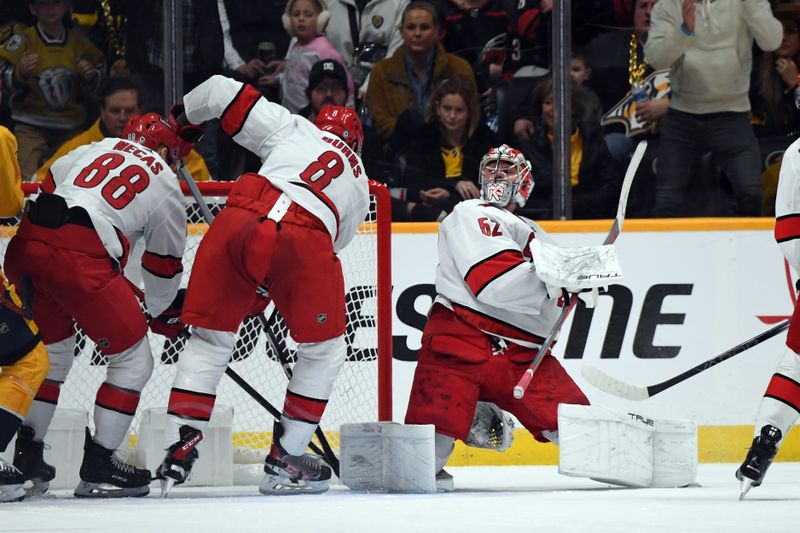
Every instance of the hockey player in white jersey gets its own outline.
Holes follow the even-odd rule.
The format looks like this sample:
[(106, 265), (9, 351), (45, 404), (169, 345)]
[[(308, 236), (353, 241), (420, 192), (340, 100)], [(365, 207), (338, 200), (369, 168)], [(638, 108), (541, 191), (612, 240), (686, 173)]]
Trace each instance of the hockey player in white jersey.
[(234, 347), (235, 333), (244, 317), (264, 308), (267, 301), (257, 291), (265, 286), (298, 345), (298, 359), (287, 389), (281, 419), (275, 423), (272, 444), (264, 467), (266, 475), (259, 489), (265, 494), (327, 491), (331, 471), (318, 457), (304, 452), (324, 412), (336, 377), (346, 357), (344, 290), (342, 268), (336, 253), (348, 246), (369, 208), (368, 182), (359, 156), (363, 135), (358, 115), (350, 108), (326, 106), (312, 123), (263, 98), (256, 88), (221, 76), (214, 76), (183, 97), (187, 121), (197, 124), (219, 117), (222, 129), (238, 143), (258, 155), (263, 163), (259, 172), (239, 176), (223, 209), (200, 244), (189, 282), (182, 320), (195, 328), (179, 363), (170, 396), (166, 434), (168, 453), (155, 474), (162, 479), (162, 494), (166, 495), (174, 484), (184, 482), (191, 468), (216, 398), (216, 389)]
[[(788, 347), (766, 389), (755, 420), (755, 435), (750, 449), (743, 463), (736, 472), (736, 477), (741, 483), (741, 498), (752, 488), (760, 485), (780, 445), (800, 414), (800, 300), (797, 301), (790, 321), (786, 343)], [(800, 272), (800, 139), (791, 144), (784, 153), (779, 176), (775, 209), (776, 215), (775, 238), (786, 259), (795, 272)]]
[(557, 407), (559, 403), (588, 404), (586, 397), (553, 356), (544, 357), (523, 399), (514, 399), (512, 390), (533, 359), (559, 314), (558, 294), (551, 295), (532, 264), (529, 244), (535, 239), (551, 240), (538, 224), (513, 213), (529, 199), (534, 183), (530, 165), (519, 151), (504, 145), (487, 152), (480, 164), (481, 198), (460, 202), (440, 226), (438, 246), (439, 260), (436, 275), (436, 296), (424, 330), (405, 423), (435, 425), (437, 483), (442, 490), (452, 490), (452, 478), (442, 469), (452, 452), (455, 438), (467, 441), (478, 401), (490, 402), (515, 415), (539, 442), (557, 441)]
[(110, 138), (78, 148), (56, 161), (41, 186), (42, 193), (30, 205), (15, 237), (10, 242), (4, 262), (8, 278), (30, 296), (34, 316), (49, 354), (50, 369), (18, 434), (14, 464), (43, 491), (56, 472), (42, 458), (43, 441), (58, 401), (60, 389), (73, 364), (74, 320), (107, 357), (106, 379), (97, 392), (94, 409), (95, 436), (86, 429), (83, 460), (80, 470), (81, 481), (74, 493), (79, 497), (143, 496), (149, 492), (150, 472), (125, 463), (113, 453), (124, 441), (142, 390), (154, 367), (147, 336), (148, 322), (131, 287), (122, 274), (131, 241), (143, 237), (146, 246), (142, 261), (145, 299), (153, 331), (174, 337), (179, 332), (180, 295), (179, 290), (186, 231), (184, 200), (172, 165), (191, 147), (179, 138), (179, 126), (154, 113), (132, 118), (123, 134), (127, 139)]

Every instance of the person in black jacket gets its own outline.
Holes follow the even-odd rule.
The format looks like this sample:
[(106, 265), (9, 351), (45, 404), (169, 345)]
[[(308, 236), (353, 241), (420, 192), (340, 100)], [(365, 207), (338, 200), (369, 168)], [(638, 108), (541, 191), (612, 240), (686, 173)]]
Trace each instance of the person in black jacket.
[(397, 152), (392, 179), (389, 184), (393, 194), (393, 219), (401, 221), (439, 221), (461, 200), (479, 197), (478, 170), (480, 159), (497, 141), (492, 131), (480, 121), (480, 113), (477, 93), (473, 81), (461, 76), (455, 76), (441, 81), (432, 92), (425, 114), (425, 122), (416, 133), (405, 139)]
[[(603, 139), (599, 125), (579, 122), (577, 118), (581, 116), (581, 101), (573, 96), (572, 107), (573, 120), (571, 181), (572, 187), (572, 213), (574, 219), (613, 218), (621, 185), (621, 173), (614, 163)], [(561, 176), (554, 176), (553, 165), (553, 78), (545, 78), (537, 84), (531, 95), (531, 112), (536, 130), (531, 138), (518, 142), (518, 147), (532, 164), (535, 188), (530, 207), (538, 209), (539, 219), (543, 213), (551, 214), (553, 184)], [(577, 94), (573, 87), (573, 95)]]

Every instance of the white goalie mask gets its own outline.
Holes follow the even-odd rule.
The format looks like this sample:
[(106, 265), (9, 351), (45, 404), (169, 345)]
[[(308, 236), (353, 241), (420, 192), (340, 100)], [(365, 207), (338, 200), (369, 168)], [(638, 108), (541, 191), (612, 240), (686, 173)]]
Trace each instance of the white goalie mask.
[(523, 207), (529, 198), (534, 186), (534, 181), (530, 164), (519, 150), (514, 149), (505, 144), (491, 149), (481, 160), (479, 170), (481, 189), (481, 196), (483, 200), (499, 207), (506, 207), (513, 201), (519, 208)]

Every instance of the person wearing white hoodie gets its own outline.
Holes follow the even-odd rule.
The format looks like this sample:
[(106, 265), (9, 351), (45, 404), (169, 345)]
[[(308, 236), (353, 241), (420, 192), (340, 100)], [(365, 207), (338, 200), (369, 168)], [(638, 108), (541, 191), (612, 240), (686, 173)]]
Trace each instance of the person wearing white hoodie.
[(782, 37), (782, 24), (773, 16), (768, 0), (660, 0), (653, 9), (649, 36), (645, 46), (645, 59), (655, 69), (670, 68), (671, 95), (668, 113), (662, 125), (653, 216), (661, 217), (686, 216), (683, 208), (694, 159), (708, 150), (712, 152), (730, 182), (736, 202), (736, 214), (743, 216), (757, 216), (761, 214), (760, 153), (749, 119), (750, 103), (748, 97), (752, 59), (753, 39), (764, 52), (779, 48)]

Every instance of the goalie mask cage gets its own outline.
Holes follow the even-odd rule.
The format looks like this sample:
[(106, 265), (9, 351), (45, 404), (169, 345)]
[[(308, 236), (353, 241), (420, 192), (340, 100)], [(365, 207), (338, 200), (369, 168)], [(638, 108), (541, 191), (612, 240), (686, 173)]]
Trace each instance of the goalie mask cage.
[[(370, 211), (353, 240), (339, 255), (343, 266), (346, 295), (346, 336), (348, 355), (337, 379), (320, 425), (335, 454), (339, 447), (339, 428), (343, 423), (391, 420), (391, 210), (388, 190), (382, 184), (370, 182)], [(262, 326), (256, 316), (244, 320), (239, 330), (229, 366), (280, 411), (288, 381), (277, 355), (268, 342)], [(251, 462), (266, 455), (271, 441), (273, 417), (227, 376), (223, 376), (218, 387), (217, 405), (233, 407), (233, 445), (235, 462)], [(96, 391), (104, 379), (106, 360), (95, 347), (93, 342), (79, 332), (76, 345), (74, 365), (61, 391), (58, 407), (88, 411), (91, 420)], [(149, 340), (155, 364), (153, 375), (143, 390), (140, 403), (130, 428), (131, 444), (135, 444), (143, 411), (149, 409), (166, 410), (169, 393), (175, 374), (175, 363), (185, 348), (185, 339), (172, 341), (148, 331)], [(183, 259), (184, 271), (181, 287), (187, 286), (195, 253), (208, 227), (186, 186), (181, 183), (187, 199), (187, 243)], [(281, 316), (277, 312), (267, 317), (277, 349), (284, 351), (292, 364), (296, 358), (296, 347)], [(200, 191), (215, 213), (222, 207), (233, 183), (198, 183)], [(126, 275), (140, 286), (139, 261), (144, 246), (142, 242), (133, 244)], [(0, 256), (4, 256), (9, 241), (15, 232), (20, 219), (14, 218), (0, 223)], [(34, 194), (38, 189), (36, 184), (24, 184), (25, 194)]]

